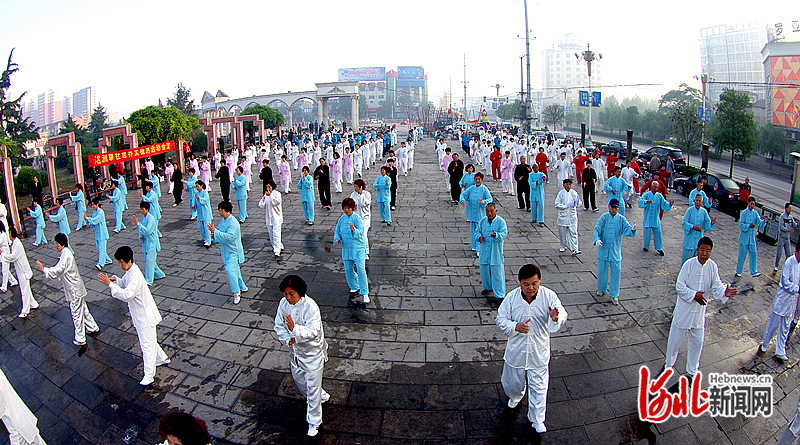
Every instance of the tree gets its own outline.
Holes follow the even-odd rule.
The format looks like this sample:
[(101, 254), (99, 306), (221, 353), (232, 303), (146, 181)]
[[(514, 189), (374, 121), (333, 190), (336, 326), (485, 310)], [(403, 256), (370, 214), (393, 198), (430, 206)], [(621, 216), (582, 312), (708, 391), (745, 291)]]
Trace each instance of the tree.
[(690, 149), (696, 147), (700, 142), (702, 135), (702, 122), (699, 118), (696, 107), (692, 102), (687, 100), (676, 105), (671, 114), (671, 134), (676, 138), (678, 145)]
[[(68, 114), (67, 118), (62, 124), (59, 130), (59, 134), (65, 134), (73, 132), (75, 137), (75, 141), (81, 143), (82, 147), (93, 147), (91, 137), (88, 130), (80, 127), (76, 124), (72, 118), (72, 116)], [(95, 144), (96, 146), (96, 139)]]
[(543, 122), (547, 125), (550, 125), (553, 130), (558, 127), (564, 122), (565, 116), (564, 111), (560, 105), (556, 104), (551, 104), (544, 108), (542, 115)]
[(378, 118), (387, 119), (392, 117), (392, 112), (393, 108), (391, 102), (387, 100), (388, 101), (381, 101), (379, 104), (378, 110), (377, 112)]
[(497, 116), (504, 120), (519, 120), (522, 104), (522, 102), (518, 99), (512, 103), (504, 104), (499, 105), (496, 111)]
[(670, 126), (671, 124), (669, 116), (665, 113), (653, 110), (646, 110), (641, 117), (641, 130), (643, 135), (654, 140), (662, 140), (666, 138), (669, 133)]
[(726, 88), (720, 96), (720, 100), (716, 107), (716, 114), (719, 122), (712, 137), (715, 144), (722, 152), (731, 151), (730, 177), (732, 175), (734, 159), (738, 156), (744, 160), (750, 156), (755, 143), (755, 125), (753, 117), (748, 111), (752, 104), (749, 96), (745, 93)]
[(9, 157), (14, 165), (19, 165), (25, 142), (38, 139), (38, 129), (33, 122), (29, 122), (28, 118), (22, 118), (21, 107), (21, 102), (26, 93), (24, 92), (14, 100), (7, 100), (7, 92), (11, 85), (10, 76), (18, 70), (18, 65), (12, 61), (13, 48), (9, 55), (6, 68), (0, 77), (0, 145), (6, 145)]
[[(264, 122), (265, 128), (273, 129), (285, 124), (284, 116), (278, 111), (268, 106), (258, 104), (256, 105), (246, 107), (239, 115), (258, 115)], [(245, 131), (248, 131), (248, 124), (252, 126), (251, 122), (245, 122)]]
[(702, 104), (702, 95), (701, 91), (687, 85), (688, 84), (682, 83), (677, 90), (672, 90), (664, 94), (659, 101), (659, 111), (661, 111), (669, 113), (674, 111), (680, 104), (688, 102), (695, 110)]
[[(176, 91), (172, 99), (167, 99), (167, 107), (174, 107), (186, 115), (193, 114), (194, 112), (194, 101), (191, 97), (191, 90), (187, 88), (181, 83), (176, 86)], [(161, 105), (160, 98), (159, 100), (159, 106)]]
[(625, 108), (624, 117), (624, 121), (626, 129), (632, 130), (636, 133), (640, 126), (640, 119), (638, 107), (634, 105)]
[(586, 123), (586, 116), (585, 112), (572, 110), (570, 113), (566, 114), (565, 118), (567, 123), (572, 126), (577, 126), (581, 123)]
[(177, 142), (181, 139), (186, 139), (192, 130), (201, 127), (196, 116), (187, 116), (175, 107), (160, 108), (156, 106), (148, 106), (148, 107), (132, 112), (126, 120), (131, 126), (132, 131), (138, 132), (139, 145), (146, 145), (174, 140)]
[(102, 133), (103, 129), (107, 127), (106, 123), (107, 115), (103, 106), (98, 104), (97, 108), (94, 109), (92, 113), (90, 118), (89, 129), (90, 136), (95, 143), (102, 137)]
[(784, 130), (777, 126), (770, 124), (760, 126), (756, 134), (756, 148), (760, 153), (771, 156), (770, 165), (771, 169), (776, 156), (782, 159), (787, 154), (787, 149)]

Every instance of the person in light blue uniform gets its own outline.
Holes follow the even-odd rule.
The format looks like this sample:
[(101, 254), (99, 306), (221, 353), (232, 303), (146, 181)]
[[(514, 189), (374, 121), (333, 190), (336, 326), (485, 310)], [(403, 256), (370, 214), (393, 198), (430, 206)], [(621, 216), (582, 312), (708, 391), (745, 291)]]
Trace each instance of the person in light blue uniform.
[(78, 231), (83, 227), (87, 225), (86, 224), (84, 216), (86, 211), (86, 200), (82, 184), (79, 183), (75, 185), (75, 193), (70, 195), (71, 201), (74, 203), (78, 217), (78, 222), (75, 230)]
[(144, 276), (147, 283), (152, 285), (154, 280), (165, 278), (164, 272), (157, 266), (157, 254), (161, 249), (160, 242), (158, 236), (158, 222), (154, 216), (149, 213), (151, 206), (149, 202), (143, 201), (140, 204), (140, 210), (142, 217), (140, 222), (135, 215), (132, 217), (135, 224), (137, 225), (139, 238), (142, 242), (142, 249), (145, 259), (145, 267)]
[(689, 195), (689, 202), (690, 206), (694, 206), (694, 199), (696, 195), (700, 194), (703, 198), (702, 204), (704, 208), (708, 211), (711, 207), (711, 203), (707, 195), (703, 189), (707, 180), (704, 178), (700, 178), (696, 184), (696, 188), (691, 191)]
[(196, 183), (198, 179), (196, 176), (196, 172), (194, 168), (190, 167), (187, 171), (188, 177), (183, 180), (185, 189), (189, 199), (189, 204), (191, 212), (191, 216), (190, 220), (195, 220), (197, 217), (197, 211), (196, 206), (194, 201), (194, 197), (196, 190)]
[(32, 202), (32, 208), (28, 207), (29, 216), (35, 219), (35, 229), (36, 237), (33, 246), (37, 246), (41, 244), (46, 244), (47, 240), (44, 235), (44, 228), (46, 227), (45, 220), (43, 214), (43, 210), (40, 202), (35, 198), (34, 198)]
[(648, 252), (650, 245), (651, 231), (654, 241), (654, 246), (661, 256), (664, 256), (662, 233), (660, 214), (661, 210), (667, 211), (671, 210), (675, 200), (667, 201), (664, 197), (658, 190), (659, 186), (657, 182), (653, 181), (650, 185), (650, 189), (641, 196), (638, 201), (638, 207), (643, 208), (643, 225), (644, 229), (643, 240), (644, 244), (643, 251)]
[(478, 172), (474, 176), (475, 185), (465, 190), (460, 197), (460, 203), (464, 204), (467, 220), (470, 224), (470, 237), (472, 250), (479, 252), (479, 245), (477, 231), (479, 222), (485, 217), (486, 210), (486, 206), (494, 201), (490, 192), (486, 186), (482, 184), (484, 178), (482, 173)]
[(216, 228), (210, 222), (207, 226), (211, 233), (211, 238), (219, 243), (221, 248), (221, 252), (226, 274), (229, 280), (229, 285), (234, 297), (234, 304), (239, 304), (241, 293), (248, 291), (241, 274), (240, 266), (245, 260), (241, 238), (240, 225), (237, 219), (231, 215), (232, 209), (232, 204), (228, 201), (223, 201), (218, 204), (218, 209), (221, 220), (219, 224)]
[(313, 179), (307, 166), (303, 166), (300, 180), (298, 181), (297, 186), (301, 193), (301, 202), (304, 215), (309, 225), (313, 225), (315, 216), (314, 209), (314, 203), (315, 199)]
[[(160, 207), (159, 200), (157, 195), (153, 189), (153, 183), (147, 180), (144, 184), (144, 193), (140, 192), (141, 197), (142, 201), (150, 203), (150, 214), (155, 218), (157, 222), (160, 221), (161, 217), (162, 208)], [(161, 238), (162, 236), (161, 232), (157, 229), (156, 230), (158, 238)]]
[(391, 207), (390, 209), (392, 179), (388, 175), (388, 167), (382, 166), (380, 170), (380, 176), (376, 178), (373, 184), (373, 189), (377, 191), (376, 196), (376, 200), (381, 218), (383, 223), (385, 223), (389, 226), (391, 226)]
[(547, 181), (547, 177), (545, 173), (539, 171), (539, 167), (537, 163), (533, 163), (531, 166), (533, 170), (528, 177), (528, 182), (530, 189), (531, 212), (532, 222), (534, 223), (538, 223), (540, 227), (544, 225), (544, 203), (545, 199), (544, 190), (544, 185)]
[(151, 171), (151, 175), (148, 179), (152, 184), (152, 189), (155, 193), (158, 198), (161, 198), (162, 195), (160, 187), (160, 183), (159, 179), (160, 179), (155, 172), (155, 170)]
[[(627, 183), (621, 176), (621, 167), (617, 166), (614, 170), (614, 175), (607, 180), (604, 185), (604, 189), (608, 194), (608, 201), (610, 205), (612, 199), (622, 200), (625, 192), (629, 192), (631, 191)], [(623, 216), (625, 215), (625, 207), (623, 204), (619, 209), (619, 213)]]
[(194, 199), (196, 207), (198, 225), (202, 239), (206, 248), (211, 247), (211, 239), (210, 232), (207, 226), (208, 224), (212, 223), (212, 218), (210, 202), (210, 198), (205, 184), (202, 180), (198, 180), (195, 185)]
[(128, 192), (126, 183), (125, 179), (122, 175), (115, 171), (112, 182), (116, 182), (119, 189), (122, 194), (121, 202), (124, 204), (123, 211), (128, 209), (127, 201), (126, 200)]
[[(621, 251), (622, 236), (636, 237), (636, 224), (631, 225), (625, 217), (620, 212), (621, 208), (619, 199), (612, 198), (608, 205), (609, 211), (601, 216), (595, 226), (593, 233), (593, 245), (597, 247), (598, 268), (597, 281), (597, 295), (601, 297), (607, 289), (613, 304), (618, 306), (620, 291)], [(658, 209), (655, 214), (658, 216)], [(611, 273), (609, 278), (609, 268)]]
[(248, 195), (247, 190), (247, 180), (243, 173), (243, 168), (240, 166), (236, 168), (236, 174), (232, 185), (235, 190), (235, 198), (237, 201), (239, 213), (239, 222), (242, 223), (247, 219), (247, 199)]
[(98, 254), (98, 261), (95, 267), (100, 271), (107, 264), (111, 264), (112, 260), (107, 253), (107, 243), (109, 236), (105, 214), (100, 204), (100, 197), (94, 197), (91, 202), (91, 207), (93, 211), (92, 216), (86, 216), (87, 226), (95, 231), (95, 243)]
[(504, 219), (498, 216), (494, 203), (487, 203), (485, 210), (485, 215), (478, 224), (476, 238), (480, 247), (479, 258), (480, 272), (483, 288), (482, 295), (486, 295), (490, 292), (494, 293), (495, 298), (502, 301), (506, 294), (506, 289), (504, 265), (504, 241), (508, 234), (507, 225)]
[(757, 277), (761, 275), (757, 269), (757, 251), (755, 235), (758, 229), (763, 229), (766, 225), (767, 217), (761, 218), (755, 208), (756, 198), (751, 195), (748, 199), (747, 208), (741, 212), (739, 222), (740, 229), (738, 257), (737, 265), (736, 276), (740, 277), (743, 269), (746, 256), (749, 254), (749, 267), (752, 277)]
[(121, 190), (117, 181), (111, 181), (111, 192), (109, 199), (112, 203), (114, 212), (115, 224), (114, 232), (118, 234), (120, 230), (124, 230), (126, 227), (123, 222), (123, 213), (126, 207), (125, 204), (124, 195)]
[[(68, 238), (71, 231), (67, 216), (65, 209), (63, 205), (64, 199), (61, 197), (57, 197), (56, 202), (57, 206), (55, 215), (47, 215), (51, 222), (58, 224), (59, 232), (63, 234)], [(68, 247), (70, 251), (74, 253), (74, 251), (68, 241)]]
[(475, 168), (473, 164), (468, 164), (465, 169), (465, 172), (460, 181), (460, 185), (462, 192), (467, 189), (471, 186), (475, 185), (474, 177), (475, 173), (474, 172)]
[(368, 281), (365, 267), (366, 249), (363, 219), (355, 213), (356, 205), (355, 201), (348, 197), (343, 200), (341, 205), (344, 213), (338, 220), (334, 231), (333, 246), (342, 245), (342, 258), (344, 265), (346, 280), (350, 289), (350, 298), (354, 299), (360, 295), (360, 303), (365, 304), (370, 303)]
[(696, 255), (698, 243), (703, 236), (706, 230), (710, 231), (714, 229), (716, 217), (710, 217), (707, 211), (703, 206), (703, 195), (696, 195), (694, 199), (694, 205), (688, 208), (682, 221), (682, 226), (684, 233), (682, 256), (681, 265)]

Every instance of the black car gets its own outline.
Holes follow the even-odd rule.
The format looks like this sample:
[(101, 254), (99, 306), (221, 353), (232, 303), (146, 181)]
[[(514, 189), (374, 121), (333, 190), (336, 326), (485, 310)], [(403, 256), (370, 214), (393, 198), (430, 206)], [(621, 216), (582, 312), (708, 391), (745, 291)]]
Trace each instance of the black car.
[(673, 161), (677, 169), (681, 166), (686, 166), (686, 160), (681, 150), (675, 147), (655, 146), (642, 153), (639, 157), (642, 163), (649, 163), (653, 156), (657, 156), (661, 161), (661, 165), (666, 165), (668, 156), (673, 156)]
[[(605, 154), (608, 155), (614, 154), (617, 158), (622, 159), (627, 159), (627, 141), (612, 141), (603, 146), (602, 149)], [(632, 147), (632, 156), (636, 157), (639, 153), (635, 147)]]
[[(731, 214), (735, 216), (741, 208), (739, 197), (739, 184), (729, 177), (725, 176), (718, 176), (711, 174), (706, 174), (707, 182), (703, 189), (711, 202), (713, 208)], [(702, 174), (698, 173), (694, 175), (686, 178), (679, 178), (674, 180), (673, 186), (677, 193), (688, 197), (692, 190), (696, 188), (697, 182), (700, 178)]]

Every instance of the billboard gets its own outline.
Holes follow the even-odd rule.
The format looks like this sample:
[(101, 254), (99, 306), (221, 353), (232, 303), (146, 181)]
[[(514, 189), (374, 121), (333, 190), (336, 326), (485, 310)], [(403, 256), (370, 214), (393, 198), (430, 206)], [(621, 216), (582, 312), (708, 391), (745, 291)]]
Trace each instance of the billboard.
[(791, 86), (796, 84), (800, 78), (800, 56), (770, 57), (771, 71), (771, 82), (772, 84), (770, 98), (772, 103), (771, 109), (772, 113), (772, 123), (775, 125), (781, 125), (789, 127), (800, 128), (800, 89)]
[(398, 80), (424, 80), (424, 68), (420, 66), (398, 66)]
[(338, 81), (385, 81), (386, 67), (363, 67), (361, 68), (338, 68)]

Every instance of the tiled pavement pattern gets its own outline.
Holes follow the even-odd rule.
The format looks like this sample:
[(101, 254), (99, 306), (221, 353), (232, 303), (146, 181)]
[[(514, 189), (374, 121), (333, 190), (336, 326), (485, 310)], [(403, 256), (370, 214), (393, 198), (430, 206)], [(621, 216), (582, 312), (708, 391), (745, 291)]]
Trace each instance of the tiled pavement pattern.
[[(320, 305), (330, 349), (323, 384), (333, 397), (325, 407), (321, 435), (311, 443), (340, 444), (510, 444), (537, 442), (526, 421), (527, 401), (516, 410), (503, 410), (507, 399), (499, 383), (505, 340), (495, 326), (496, 304), (482, 296), (477, 261), (464, 237), (468, 230), (462, 207), (451, 206), (429, 137), (418, 146), (415, 170), (399, 180), (401, 192), (391, 228), (380, 225), (375, 205), (368, 266), (373, 304), (365, 310), (347, 307), (347, 290), (338, 248), (332, 248), (332, 228), (342, 211), (317, 209), (316, 226), (305, 226), (296, 190), (285, 198), (283, 236), (286, 252), (278, 262), (272, 257), (257, 202), (261, 184), (256, 180), (249, 199), (250, 217), (243, 227), (247, 263), (241, 268), (250, 290), (236, 307), (232, 303), (217, 246), (204, 250), (186, 204), (173, 209), (165, 195), (159, 263), (168, 276), (151, 287), (164, 318), (158, 329), (159, 340), (173, 361), (158, 370), (155, 384), (142, 390), (140, 350), (124, 303), (111, 298), (96, 278), (93, 232), (83, 230), (70, 236), (89, 292), (88, 303), (103, 332), (88, 341), (88, 350), (80, 357), (72, 343), (72, 322), (58, 282), (44, 281), (37, 269), (31, 286), (42, 307), (24, 321), (17, 318), (20, 306), (18, 287), (1, 297), (0, 365), (37, 418), (47, 444), (119, 444), (124, 430), (134, 423), (143, 429), (135, 444), (156, 444), (158, 418), (171, 410), (183, 409), (205, 420), (217, 444), (305, 443), (304, 405), (288, 372), (287, 349), (280, 346), (271, 327), (280, 295), (276, 284), (287, 273), (298, 273), (309, 282), (309, 293)], [(529, 214), (517, 209), (516, 198), (501, 194), (500, 182), (487, 182), (511, 231), (505, 245), (507, 289), (514, 289), (517, 268), (531, 261), (543, 268), (543, 284), (558, 293), (570, 317), (553, 339), (545, 443), (583, 443), (750, 444), (773, 443), (795, 408), (798, 396), (797, 347), (789, 348), (790, 363), (782, 366), (772, 359), (774, 343), (765, 359), (754, 355), (776, 288), (770, 276), (740, 279), (742, 294), (725, 305), (709, 305), (701, 370), (773, 374), (775, 378), (775, 414), (770, 418), (698, 418), (672, 420), (660, 425), (644, 425), (636, 417), (638, 367), (646, 363), (654, 373), (662, 366), (675, 292), (681, 241), (680, 220), (687, 207), (685, 199), (663, 218), (667, 257), (642, 252), (641, 238), (624, 240), (621, 306), (613, 307), (607, 297), (596, 298), (596, 252), (591, 246), (591, 231), (600, 213), (579, 211), (581, 256), (560, 255), (553, 203), (558, 186), (547, 185), (546, 228), (532, 227)], [(719, 215), (713, 255), (726, 281), (734, 277), (738, 229), (731, 216)], [(52, 243), (36, 248), (24, 240), (30, 260), (54, 265), (57, 255)], [(109, 253), (124, 243), (139, 248), (130, 221), (127, 230), (110, 238)], [(775, 248), (759, 242), (760, 270), (770, 272)], [(137, 206), (138, 192), (130, 191), (128, 219)], [(641, 212), (628, 210), (629, 220), (641, 222)], [(364, 175), (370, 185), (377, 172), (373, 168)], [(685, 368), (685, 345), (676, 369)], [(48, 223), (47, 235), (51, 240), (56, 226)], [(115, 264), (105, 270), (121, 273)], [(214, 181), (212, 196), (219, 197)]]

